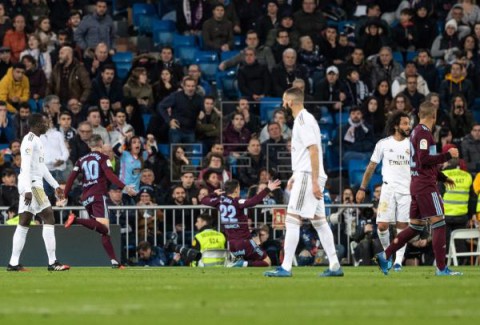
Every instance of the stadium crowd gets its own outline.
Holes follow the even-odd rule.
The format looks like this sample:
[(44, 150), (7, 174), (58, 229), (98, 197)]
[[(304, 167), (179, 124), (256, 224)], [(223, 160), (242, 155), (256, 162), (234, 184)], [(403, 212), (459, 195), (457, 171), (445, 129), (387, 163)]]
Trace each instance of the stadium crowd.
[[(395, 111), (406, 111), (415, 124), (420, 103), (430, 101), (439, 108), (435, 134), (439, 152), (456, 145), (461, 151), (460, 169), (471, 175), (466, 217), (452, 221), (464, 228), (478, 210), (476, 204), (480, 185), (480, 131), (480, 9), (475, 0), (326, 0), (185, 0), (171, 1), (3, 0), (0, 4), (0, 112), (0, 167), (1, 171), (0, 206), (13, 207), (18, 203), (16, 179), (20, 169), (20, 142), (29, 131), (28, 116), (33, 112), (42, 112), (50, 118), (50, 130), (41, 138), (45, 146), (47, 166), (59, 183), (64, 183), (77, 159), (89, 151), (87, 143), (92, 134), (99, 134), (104, 142), (103, 150), (110, 158), (114, 170), (125, 184), (133, 184), (140, 194), (133, 200), (113, 185), (109, 192), (109, 204), (114, 205), (154, 205), (158, 223), (151, 218), (140, 218), (139, 237), (150, 240), (164, 228), (159, 225), (169, 219), (168, 212), (161, 212), (161, 205), (195, 205), (231, 178), (239, 179), (243, 195), (250, 197), (264, 189), (268, 181), (277, 178), (286, 181), (290, 176), (290, 141), (293, 118), (280, 108), (282, 93), (292, 86), (304, 89), (309, 111), (317, 118), (322, 132), (325, 167), (330, 177), (326, 188), (337, 203), (354, 204), (359, 181), (350, 176), (351, 161), (368, 161), (377, 141), (385, 136), (385, 120)], [(375, 204), (381, 182), (370, 186), (373, 209), (341, 209), (335, 213), (339, 250), (352, 250), (357, 264), (368, 264), (375, 248)], [(319, 247), (314, 233), (306, 224), (302, 229), (303, 246), (297, 250), (307, 265), (312, 263)], [(274, 231), (265, 225), (255, 230), (274, 264), (278, 262), (282, 244), (270, 239)], [(410, 248), (415, 259), (427, 250), (429, 237), (427, 233)], [(283, 190), (271, 192), (263, 201), (267, 204), (286, 204)], [(152, 20), (175, 21), (174, 31), (157, 30)], [(79, 186), (68, 199), (68, 205), (79, 205)], [(126, 53), (134, 54), (126, 66), (117, 59)], [(195, 51), (198, 60), (188, 60), (183, 54), (186, 50)], [(172, 34), (173, 40), (156, 43), (157, 36)], [(181, 38), (195, 41), (185, 47), (174, 43)], [(46, 185), (52, 203), (56, 204), (53, 190)], [(202, 61), (201, 54), (214, 55), (212, 60)], [(233, 87), (227, 88), (225, 81), (233, 76)], [(265, 105), (269, 98), (275, 105)], [(143, 243), (141, 250), (151, 249)], [(176, 230), (186, 225), (176, 224)], [(214, 63), (214, 72), (208, 71)]]

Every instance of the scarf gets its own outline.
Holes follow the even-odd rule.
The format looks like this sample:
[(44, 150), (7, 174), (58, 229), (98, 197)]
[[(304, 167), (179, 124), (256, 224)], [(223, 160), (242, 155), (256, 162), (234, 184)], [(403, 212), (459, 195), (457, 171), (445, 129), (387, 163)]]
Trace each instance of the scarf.
[(362, 127), (363, 131), (366, 133), (368, 133), (368, 128), (363, 124), (363, 120), (362, 122), (354, 123), (349, 117), (348, 122), (350, 126), (347, 131), (344, 137), (344, 140), (351, 143), (355, 143), (355, 129), (358, 127)]
[(188, 26), (195, 27), (201, 20), (203, 16), (203, 5), (201, 0), (199, 1), (197, 6), (195, 9), (195, 14), (194, 19), (192, 25), (192, 14), (190, 0), (183, 0), (183, 9), (186, 22)]

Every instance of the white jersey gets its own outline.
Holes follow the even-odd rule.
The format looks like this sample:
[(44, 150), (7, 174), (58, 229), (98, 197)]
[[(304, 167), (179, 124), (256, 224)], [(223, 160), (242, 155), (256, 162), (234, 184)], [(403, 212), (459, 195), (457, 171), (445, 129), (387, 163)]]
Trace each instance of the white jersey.
[(318, 123), (311, 113), (310, 113), (304, 108), (295, 118), (292, 132), (291, 147), (292, 168), (293, 172), (301, 172), (312, 173), (310, 154), (308, 148), (309, 146), (314, 145), (318, 146), (319, 158), (319, 171), (320, 185), (324, 188), (327, 178), (327, 176), (324, 170), (323, 161), (322, 159), (323, 155), (321, 143), (321, 138), (320, 129)]
[(376, 164), (382, 163), (382, 175), (384, 183), (395, 190), (395, 192), (405, 194), (410, 194), (410, 183), (411, 179), (410, 170), (410, 142), (408, 137), (401, 141), (396, 141), (392, 135), (377, 142), (373, 153), (370, 160)]
[(43, 188), (43, 177), (52, 187), (56, 188), (59, 186), (57, 181), (52, 176), (45, 165), (44, 150), (42, 142), (38, 136), (31, 132), (25, 135), (22, 141), (20, 150), (21, 154), (21, 168), (18, 180), (18, 189), (20, 194), (27, 192), (32, 192), (32, 187)]

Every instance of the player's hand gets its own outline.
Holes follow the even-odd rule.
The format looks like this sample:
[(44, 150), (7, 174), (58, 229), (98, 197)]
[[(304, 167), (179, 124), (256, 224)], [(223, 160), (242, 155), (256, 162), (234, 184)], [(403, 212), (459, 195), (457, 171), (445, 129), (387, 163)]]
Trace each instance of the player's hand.
[(59, 200), (63, 200), (65, 198), (64, 191), (61, 187), (57, 187), (55, 190), (55, 194), (56, 196)]
[(362, 190), (358, 190), (356, 194), (356, 202), (359, 203), (363, 203), (363, 202), (365, 198), (365, 191)]
[(459, 152), (457, 148), (450, 148), (448, 151), (452, 157), (453, 158), (458, 158), (459, 156)]
[(270, 191), (273, 191), (279, 188), (280, 188), (281, 184), (281, 181), (278, 179), (274, 181), (270, 181), (269, 180), (267, 188), (268, 187)]
[(286, 190), (291, 191), (294, 183), (294, 179), (292, 176), (288, 181), (286, 186)]
[(126, 193), (130, 196), (132, 197), (137, 195), (138, 194), (136, 190), (135, 190), (133, 186), (129, 185), (128, 185), (126, 186), (125, 187)]
[(323, 194), (321, 189), (317, 181), (315, 181), (314, 183), (313, 181), (312, 190), (314, 195), (317, 200), (321, 200), (323, 198)]
[(456, 186), (455, 182), (453, 182), (455, 181), (449, 178), (447, 178), (447, 179), (444, 183), (447, 188), (450, 189), (450, 190), (455, 188)]
[(214, 189), (214, 193), (218, 196), (219, 196), (225, 193), (226, 192), (220, 189), (216, 189), (215, 191)]
[(54, 164), (55, 167), (57, 167), (61, 166), (64, 162), (63, 160), (56, 160)]
[(26, 205), (30, 205), (30, 204), (32, 200), (32, 193), (30, 192), (26, 192), (24, 195), (24, 201)]

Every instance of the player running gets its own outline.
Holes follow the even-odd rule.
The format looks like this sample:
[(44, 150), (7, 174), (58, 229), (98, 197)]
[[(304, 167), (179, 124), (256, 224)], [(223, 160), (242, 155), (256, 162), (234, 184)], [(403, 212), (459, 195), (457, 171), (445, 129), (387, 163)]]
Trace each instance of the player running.
[[(410, 142), (408, 138), (410, 131), (410, 120), (409, 115), (404, 112), (399, 111), (392, 115), (387, 122), (387, 131), (389, 136), (378, 141), (375, 148), (363, 177), (361, 185), (356, 195), (356, 199), (357, 203), (362, 203), (365, 198), (365, 190), (378, 164), (382, 162), (382, 174), (383, 180), (376, 221), (378, 226), (377, 230), (380, 241), (385, 250), (390, 244), (390, 238), (389, 225), (396, 223), (397, 235), (408, 226), (410, 203), (411, 205), (410, 186)], [(397, 251), (394, 266), (394, 271), (401, 271), (406, 244)]]
[(9, 263), (7, 267), (7, 271), (28, 271), (18, 262), (23, 249), (31, 220), (36, 215), (40, 216), (44, 222), (42, 233), (48, 257), (48, 265), (47, 269), (50, 271), (65, 271), (70, 269), (70, 266), (59, 263), (56, 258), (56, 242), (54, 230), (54, 225), (55, 221), (53, 211), (47, 196), (44, 191), (43, 184), (43, 178), (55, 189), (55, 193), (59, 200), (64, 199), (64, 192), (59, 186), (58, 182), (53, 178), (44, 162), (44, 149), (41, 141), (39, 137), (47, 131), (49, 127), (49, 122), (47, 117), (41, 114), (32, 114), (29, 118), (28, 122), (30, 127), (30, 132), (23, 137), (20, 150), (21, 154), (21, 170), (18, 179), (18, 190), (20, 195), (19, 206), (19, 221), (13, 237), (12, 254)]
[(392, 265), (391, 256), (413, 238), (422, 233), (428, 221), (430, 222), (432, 231), (432, 243), (437, 267), (436, 275), (440, 276), (461, 275), (463, 273), (451, 271), (445, 264), (446, 252), (446, 231), (443, 202), (437, 187), (437, 181), (442, 181), (447, 186), (452, 188), (456, 185), (452, 180), (439, 171), (438, 165), (451, 159), (459, 157), (458, 149), (452, 148), (443, 154), (436, 154), (436, 145), (431, 131), (436, 121), (436, 107), (429, 102), (425, 102), (420, 105), (419, 114), (420, 122), (411, 133), (410, 140), (411, 145), (410, 150), (411, 184), (410, 189), (412, 201), (410, 208), (410, 226), (400, 233), (385, 251), (376, 255), (378, 263), (383, 273), (387, 275)]
[(287, 189), (292, 189), (288, 205), (287, 214), (285, 222), (286, 230), (284, 249), (285, 253), (282, 265), (275, 270), (263, 273), (267, 277), (290, 277), (294, 255), (299, 241), (300, 229), (302, 218), (310, 219), (313, 226), (318, 234), (329, 261), (329, 268), (320, 276), (340, 276), (344, 275), (337, 257), (334, 243), (333, 234), (327, 222), (322, 191), (326, 184), (327, 176), (323, 167), (321, 143), (321, 137), (318, 122), (304, 107), (304, 92), (298, 88), (290, 88), (283, 94), (283, 107), (292, 111), (295, 120), (292, 132), (292, 146), (291, 153), (293, 174), (287, 185)]
[(252, 198), (245, 200), (240, 198), (240, 186), (238, 180), (228, 180), (224, 186), (224, 191), (218, 190), (206, 197), (202, 198), (201, 204), (217, 208), (220, 212), (221, 223), (227, 238), (228, 246), (231, 253), (239, 259), (231, 266), (236, 267), (245, 267), (249, 266), (256, 267), (266, 267), (271, 265), (270, 259), (264, 250), (258, 246), (252, 238), (251, 234), (248, 227), (248, 218), (244, 211), (244, 209), (260, 204), (267, 195), (280, 187), (281, 180), (269, 181), (267, 188), (266, 188)]
[(109, 232), (108, 208), (106, 202), (106, 194), (108, 190), (108, 181), (116, 185), (121, 189), (126, 188), (128, 195), (133, 196), (137, 194), (133, 187), (124, 185), (113, 172), (111, 163), (108, 157), (101, 152), (103, 144), (102, 138), (98, 135), (93, 135), (88, 142), (91, 152), (78, 159), (67, 181), (65, 188), (65, 196), (67, 197), (72, 185), (80, 172), (82, 175), (82, 191), (81, 200), (90, 218), (86, 219), (76, 218), (74, 214), (70, 214), (65, 224), (65, 228), (69, 228), (73, 224), (79, 224), (89, 229), (96, 231), (102, 235), (102, 244), (112, 263), (112, 268), (123, 268), (116, 258)]

